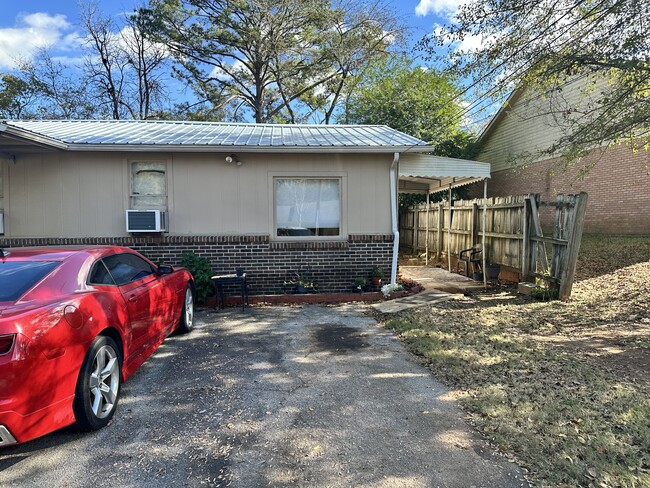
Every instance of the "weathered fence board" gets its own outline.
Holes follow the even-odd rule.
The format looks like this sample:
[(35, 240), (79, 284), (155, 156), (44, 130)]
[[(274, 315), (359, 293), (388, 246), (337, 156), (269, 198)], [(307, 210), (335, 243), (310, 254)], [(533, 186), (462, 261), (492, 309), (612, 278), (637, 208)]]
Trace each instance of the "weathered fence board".
[[(522, 280), (532, 277), (542, 278), (558, 287), (560, 298), (564, 299), (570, 296), (576, 261), (582, 233), (587, 193), (576, 195), (558, 195), (555, 202), (541, 202), (538, 195), (528, 195), (487, 198), (487, 217), (483, 228), (483, 199), (453, 202), (451, 210), (448, 203), (423, 204), (410, 207), (400, 215), (400, 248), (403, 253), (412, 254), (425, 253), (439, 261), (456, 260), (461, 250), (480, 245), (484, 234), (486, 241), (486, 259), (488, 263), (501, 265), (519, 273)], [(554, 207), (555, 215), (552, 237), (543, 235), (539, 212), (541, 207)]]

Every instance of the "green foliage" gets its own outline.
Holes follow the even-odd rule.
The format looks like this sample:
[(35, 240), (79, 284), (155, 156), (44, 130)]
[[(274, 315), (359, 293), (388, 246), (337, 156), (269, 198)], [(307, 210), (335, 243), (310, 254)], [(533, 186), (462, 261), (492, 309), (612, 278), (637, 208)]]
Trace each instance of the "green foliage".
[[(151, 0), (148, 7), (141, 9), (139, 15), (151, 39), (166, 46), (178, 63), (177, 76), (192, 86), (200, 100), (206, 100), (218, 108), (235, 103), (230, 113), (236, 118), (248, 111), (256, 122), (297, 122), (296, 105), (306, 104), (313, 110), (323, 110), (327, 121), (349, 81), (373, 59), (384, 56), (403, 28), (382, 2), (365, 1), (359, 2), (316, 0), (228, 0), (217, 2), (206, 2), (202, 0)], [(321, 90), (329, 95), (319, 97)]]
[(27, 82), (11, 74), (0, 74), (0, 118), (16, 119), (24, 116), (27, 107), (34, 95), (34, 91)]
[(214, 287), (211, 278), (214, 275), (208, 259), (191, 252), (185, 252), (182, 254), (180, 264), (191, 272), (194, 277), (197, 301), (200, 303), (204, 303), (209, 295), (214, 294)]
[(356, 278), (354, 282), (354, 286), (357, 287), (363, 288), (364, 287), (368, 284), (368, 280), (365, 278)]
[[(405, 209), (411, 206), (426, 203), (426, 195), (422, 194), (418, 194), (400, 193), (398, 197), (399, 201), (399, 209)], [(452, 197), (453, 201), (468, 199), (469, 189), (467, 186), (452, 188)], [(436, 193), (430, 194), (429, 203), (436, 203), (448, 200), (448, 191), (442, 191)]]
[(380, 63), (366, 73), (357, 90), (350, 98), (345, 115), (345, 121), (349, 123), (386, 125), (423, 140), (435, 146), (456, 137), (461, 128), (461, 111), (459, 91), (455, 84), (454, 78), (433, 69), (425, 69), (421, 67), (411, 67), (410, 61), (404, 58), (399, 58)]
[(378, 266), (374, 266), (371, 271), (371, 277), (376, 278), (383, 278), (384, 276), (384, 269)]
[[(650, 4), (645, 0), (619, 0), (587, 1), (558, 0), (550, 3), (544, 0), (517, 1), (503, 0), (471, 0), (462, 6), (451, 22), (420, 42), (430, 61), (435, 59), (446, 65), (450, 74), (467, 80), (475, 90), (474, 116), (480, 107), (493, 108), (493, 101), (502, 102), (514, 87), (525, 87), (531, 99), (543, 100), (541, 111), (561, 129), (562, 137), (524, 159), (530, 161), (537, 158), (563, 155), (568, 165), (576, 162), (592, 148), (628, 140), (636, 148), (647, 148), (650, 143), (650, 81), (648, 62), (648, 39), (650, 35), (650, 24), (638, 20), (650, 17)], [(572, 81), (580, 81), (579, 101), (571, 102), (564, 92)], [(471, 44), (474, 39), (482, 41), (479, 49), (461, 49), (461, 43)]]

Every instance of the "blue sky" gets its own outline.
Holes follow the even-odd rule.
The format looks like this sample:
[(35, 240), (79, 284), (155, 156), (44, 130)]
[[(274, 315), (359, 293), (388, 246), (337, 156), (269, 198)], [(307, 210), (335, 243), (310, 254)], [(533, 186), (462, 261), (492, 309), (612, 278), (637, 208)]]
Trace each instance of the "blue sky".
[[(38, 48), (44, 47), (52, 48), (55, 55), (74, 61), (79, 55), (80, 38), (78, 32), (78, 0), (34, 0), (12, 1), (4, 0), (2, 7), (2, 15), (0, 19), (0, 72), (5, 72), (14, 67), (17, 58), (29, 59)], [(411, 30), (412, 42), (416, 41), (434, 29), (436, 25), (443, 23), (455, 12), (461, 0), (390, 0), (389, 2), (405, 19)], [(99, 1), (100, 9), (107, 14), (119, 16), (124, 12), (133, 11), (135, 7), (142, 4), (142, 0)]]

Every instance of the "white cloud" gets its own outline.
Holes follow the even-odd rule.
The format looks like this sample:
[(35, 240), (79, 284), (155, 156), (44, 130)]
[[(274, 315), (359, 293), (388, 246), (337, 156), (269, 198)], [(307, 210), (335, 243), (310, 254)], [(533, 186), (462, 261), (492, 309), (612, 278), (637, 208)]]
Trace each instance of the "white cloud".
[(466, 53), (480, 51), (485, 45), (483, 35), (468, 35), (461, 41), (456, 50)]
[(61, 14), (53, 15), (37, 12), (39, 13), (24, 14), (17, 17), (15, 27), (5, 28), (0, 29), (0, 68), (7, 68), (12, 69), (16, 67), (16, 61), (20, 59), (30, 59), (38, 49), (50, 47), (56, 45), (58, 49), (63, 50), (78, 42), (78, 37), (73, 34), (64, 34), (71, 29), (71, 25), (67, 20), (66, 16)]
[(452, 17), (457, 12), (460, 5), (464, 3), (467, 0), (421, 0), (415, 9), (416, 16), (425, 16), (429, 14), (443, 15), (446, 17)]
[[(210, 76), (222, 80), (229, 80), (233, 78), (222, 69), (218, 67), (214, 67), (210, 72)], [(234, 74), (248, 71), (246, 67), (241, 61), (237, 60), (232, 64), (227, 66), (229, 72)]]

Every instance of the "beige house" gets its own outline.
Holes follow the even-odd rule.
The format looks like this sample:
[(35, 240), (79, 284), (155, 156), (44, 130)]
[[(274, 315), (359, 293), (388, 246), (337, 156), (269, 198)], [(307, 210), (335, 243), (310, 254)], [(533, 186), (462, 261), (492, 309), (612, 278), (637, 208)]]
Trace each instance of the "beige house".
[[(646, 211), (650, 204), (650, 152), (646, 150), (635, 152), (626, 145), (613, 145), (608, 148), (596, 148), (576, 167), (564, 171), (559, 157), (540, 156), (539, 152), (548, 149), (566, 133), (566, 125), (556, 113), (568, 107), (585, 108), (590, 102), (590, 94), (603, 88), (593, 78), (582, 76), (574, 79), (559, 91), (542, 95), (524, 88), (517, 89), (490, 122), (478, 139), (483, 148), (477, 159), (491, 163), (492, 175), (487, 196), (504, 196), (517, 194), (540, 193), (542, 200), (554, 200), (556, 194), (586, 192), (589, 196), (584, 232), (599, 234), (650, 234), (650, 212)], [(471, 196), (482, 196), (482, 188), (475, 187)], [(592, 167), (584, 178), (579, 169), (586, 166)]]
[[(309, 274), (322, 291), (346, 291), (355, 278), (368, 276), (373, 266), (380, 266), (393, 281), (397, 270), (397, 196), (401, 165), (406, 165), (410, 185), (430, 188), (432, 167), (423, 167), (420, 153), (431, 149), (425, 142), (384, 126), (300, 126), (153, 121), (7, 121), (0, 125), (0, 211), (2, 215), (0, 246), (107, 243), (131, 246), (153, 259), (176, 264), (185, 250), (208, 256), (216, 273), (231, 272), (237, 267), (247, 268), (254, 293), (281, 293), (284, 279), (296, 273)], [(407, 160), (417, 157), (418, 165), (414, 173)]]

